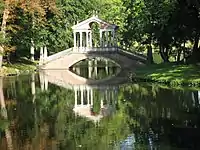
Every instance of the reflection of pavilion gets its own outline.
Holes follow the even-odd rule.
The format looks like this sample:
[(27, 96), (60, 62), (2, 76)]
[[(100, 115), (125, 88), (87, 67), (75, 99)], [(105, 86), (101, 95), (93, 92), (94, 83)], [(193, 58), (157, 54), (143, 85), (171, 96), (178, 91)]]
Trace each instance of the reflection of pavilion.
[[(117, 99), (119, 84), (115, 81), (122, 82), (119, 80), (115, 80), (114, 83), (111, 79), (107, 80), (99, 80), (101, 81), (90, 80), (86, 79), (75, 74), (68, 70), (59, 71), (47, 70), (45, 71), (40, 73), (40, 80), (42, 89), (47, 89), (48, 85), (48, 82), (52, 83), (59, 86), (63, 87), (67, 89), (71, 89), (74, 91), (75, 95), (75, 104), (73, 109), (76, 114), (82, 116), (86, 117), (91, 120), (96, 121), (94, 122), (99, 121), (102, 117), (110, 115), (114, 112)], [(99, 112), (94, 113), (94, 108), (95, 106), (100, 108)]]
[[(100, 92), (100, 103), (99, 105), (100, 109), (99, 113), (94, 112), (94, 94), (96, 94), (94, 90), (89, 88), (83, 89), (84, 88), (76, 89), (74, 90), (75, 94), (75, 104), (73, 109), (76, 114), (82, 116), (86, 117), (96, 122), (97, 121), (98, 121), (102, 118), (110, 115), (114, 112), (115, 108), (115, 103), (117, 99), (117, 89), (118, 88), (114, 87), (111, 89), (102, 89), (98, 92)], [(96, 100), (98, 100), (97, 98)]]

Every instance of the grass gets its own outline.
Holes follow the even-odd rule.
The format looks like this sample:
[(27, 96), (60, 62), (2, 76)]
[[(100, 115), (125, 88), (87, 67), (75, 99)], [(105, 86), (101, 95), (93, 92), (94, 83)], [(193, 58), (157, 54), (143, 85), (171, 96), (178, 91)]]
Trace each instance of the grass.
[(4, 63), (2, 69), (0, 73), (0, 76), (5, 76), (16, 75), (28, 73), (34, 72), (36, 69), (36, 63), (34, 62), (32, 62), (26, 59), (22, 59), (18, 60), (12, 63)]
[(138, 69), (139, 70), (136, 70), (135, 74), (133, 74), (129, 77), (133, 80), (137, 80), (150, 81), (155, 82), (168, 84), (174, 86), (184, 85), (191, 86), (200, 86), (200, 66), (194, 65), (178, 65), (170, 63), (164, 64), (166, 63), (161, 63), (163, 64), (155, 64), (150, 66), (146, 66)]

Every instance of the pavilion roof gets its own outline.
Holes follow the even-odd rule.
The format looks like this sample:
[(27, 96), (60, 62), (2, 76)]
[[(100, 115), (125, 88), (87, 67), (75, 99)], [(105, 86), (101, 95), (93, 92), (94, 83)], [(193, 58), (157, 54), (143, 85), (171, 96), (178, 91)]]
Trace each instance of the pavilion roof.
[(113, 24), (111, 24), (102, 20), (99, 18), (97, 17), (99, 16), (93, 16), (77, 24), (72, 27), (73, 30), (90, 30), (91, 28), (91, 24), (94, 23), (98, 23), (101, 30), (102, 29), (112, 30), (114, 29), (115, 31), (118, 27), (117, 25)]

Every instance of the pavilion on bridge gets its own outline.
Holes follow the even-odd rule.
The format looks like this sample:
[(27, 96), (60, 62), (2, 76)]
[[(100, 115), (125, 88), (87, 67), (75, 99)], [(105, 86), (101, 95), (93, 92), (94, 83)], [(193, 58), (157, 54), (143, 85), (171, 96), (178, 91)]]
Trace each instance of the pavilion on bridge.
[[(100, 19), (95, 15), (92, 16), (92, 17), (81, 22), (77, 24), (72, 27), (73, 31), (74, 39), (74, 51), (90, 51), (91, 49), (98, 48), (107, 48), (114, 50), (116, 48), (117, 44), (116, 36), (116, 32), (118, 28), (118, 26), (114, 24), (111, 24)], [(93, 24), (97, 24), (97, 31), (99, 35), (94, 35), (94, 33), (96, 30), (95, 26), (93, 29)], [(94, 36), (98, 36), (99, 37), (94, 37)]]

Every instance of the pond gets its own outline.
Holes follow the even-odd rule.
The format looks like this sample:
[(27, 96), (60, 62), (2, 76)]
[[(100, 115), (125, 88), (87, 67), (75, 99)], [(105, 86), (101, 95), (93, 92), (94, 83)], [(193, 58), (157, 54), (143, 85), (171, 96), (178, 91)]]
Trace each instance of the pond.
[[(92, 150), (137, 150), (156, 149), (158, 150), (199, 149), (200, 129), (200, 91), (184, 88), (176, 89), (158, 85), (145, 83), (122, 83), (110, 84), (106, 82), (98, 85), (81, 85), (75, 84), (70, 86), (66, 84), (53, 82), (48, 74), (38, 73), (37, 74), (23, 75), (16, 77), (10, 77), (0, 78), (0, 94), (1, 102), (0, 129), (0, 150), (37, 150), (41, 149), (54, 150), (73, 150), (77, 149)], [(105, 68), (103, 74), (101, 78), (115, 74), (118, 67), (110, 65), (110, 68), (117, 67), (107, 74)], [(79, 74), (88, 79), (88, 74)], [(86, 69), (79, 66), (80, 70)]]

